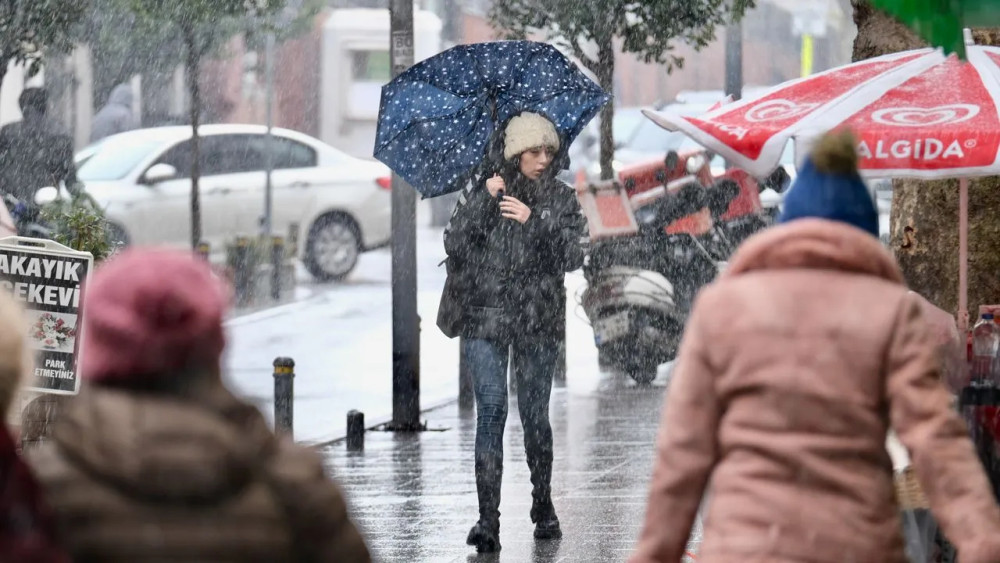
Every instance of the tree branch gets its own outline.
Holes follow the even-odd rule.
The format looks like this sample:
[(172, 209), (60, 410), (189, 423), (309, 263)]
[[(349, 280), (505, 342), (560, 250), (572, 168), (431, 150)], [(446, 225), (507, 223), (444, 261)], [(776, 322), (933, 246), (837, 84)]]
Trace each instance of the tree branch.
[(567, 39), (567, 42), (570, 46), (576, 58), (585, 66), (590, 70), (596, 72), (595, 68), (597, 64), (597, 62), (587, 56), (579, 42), (581, 38)]

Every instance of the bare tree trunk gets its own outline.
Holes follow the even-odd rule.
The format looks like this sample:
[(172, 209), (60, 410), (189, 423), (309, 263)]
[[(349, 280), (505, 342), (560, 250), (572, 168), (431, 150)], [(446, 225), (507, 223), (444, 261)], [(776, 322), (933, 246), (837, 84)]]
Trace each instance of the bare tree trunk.
[(189, 25), (184, 27), (184, 35), (187, 53), (186, 67), (189, 92), (191, 97), (189, 110), (192, 129), (192, 137), (191, 148), (192, 152), (191, 165), (191, 235), (192, 249), (196, 249), (201, 241), (200, 193), (199, 189), (200, 171), (200, 136), (198, 131), (201, 108), (201, 96), (198, 72), (200, 67), (201, 54), (194, 29)]
[[(910, 287), (943, 309), (958, 312), (958, 180), (928, 182), (908, 179), (895, 181), (891, 222), (891, 245)], [(1000, 304), (1000, 224), (996, 213), (1000, 208), (1000, 178), (988, 177), (970, 181), (969, 200), (969, 307), (974, 316), (979, 304)], [(865, 0), (852, 0), (855, 22), (859, 29), (854, 48), (854, 59), (858, 60), (924, 46), (923, 42), (911, 31), (891, 17), (875, 9)], [(976, 43), (1000, 45), (996, 30), (975, 30)]]
[[(615, 110), (613, 101), (606, 104), (602, 109), (600, 115), (600, 154), (601, 180), (608, 180), (614, 177), (613, 161), (615, 149), (615, 141), (613, 133), (613, 123)], [(595, 71), (602, 89), (606, 92), (613, 95), (614, 91), (614, 70), (615, 64), (613, 39), (610, 35), (599, 40), (598, 60)]]
[(926, 46), (920, 38), (910, 29), (892, 17), (872, 7), (868, 0), (850, 0), (854, 10), (854, 21), (858, 29), (858, 33), (854, 45), (853, 60), (857, 61), (895, 52), (922, 47)]

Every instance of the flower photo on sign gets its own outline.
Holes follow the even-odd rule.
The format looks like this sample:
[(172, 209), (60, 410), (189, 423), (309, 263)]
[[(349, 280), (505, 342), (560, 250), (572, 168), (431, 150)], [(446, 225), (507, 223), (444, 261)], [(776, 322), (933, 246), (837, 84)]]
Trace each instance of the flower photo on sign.
[(28, 332), (29, 341), (34, 349), (65, 352), (72, 352), (75, 346), (75, 340), (77, 331), (76, 324), (76, 315), (69, 315), (46, 312), (34, 312)]

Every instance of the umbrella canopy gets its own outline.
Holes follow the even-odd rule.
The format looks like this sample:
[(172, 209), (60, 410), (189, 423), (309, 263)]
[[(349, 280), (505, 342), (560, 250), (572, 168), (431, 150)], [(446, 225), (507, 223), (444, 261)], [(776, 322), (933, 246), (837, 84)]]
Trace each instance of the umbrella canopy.
[(789, 140), (795, 140), (797, 156), (807, 152), (815, 139), (830, 129), (850, 128), (858, 135), (859, 170), (868, 177), (960, 178), (959, 217), (959, 328), (964, 331), (968, 324), (967, 289), (968, 176), (1000, 175), (1000, 48), (973, 45), (967, 40), (968, 63), (933, 48), (896, 53), (843, 66), (806, 78), (781, 84), (752, 99), (724, 105), (697, 119), (643, 109), (645, 115), (666, 129), (682, 131), (756, 176), (765, 176), (778, 166), (781, 153)]
[(1000, 27), (1000, 0), (935, 0), (927, 1), (899, 0), (870, 0), (874, 6), (892, 15), (915, 31), (922, 38), (934, 46), (944, 48), (947, 53), (955, 53), (962, 59), (966, 57), (965, 43), (963, 39), (963, 27)]
[(1000, 47), (968, 46), (969, 64), (932, 49), (906, 51), (843, 66), (803, 79), (783, 83), (757, 97), (728, 104), (697, 118), (647, 110), (643, 113), (666, 129), (683, 131), (697, 141), (760, 178), (775, 170), (787, 142), (794, 139), (798, 155), (807, 152), (812, 142), (826, 131), (848, 126), (859, 136), (859, 167), (866, 177), (895, 177), (946, 178), (1000, 174), (1000, 114)]
[(565, 150), (610, 97), (552, 45), (527, 41), (500, 41), (457, 46), (411, 67), (383, 88), (374, 156), (388, 166), (427, 198), (460, 190), (477, 173), (489, 142), (498, 127), (525, 110), (542, 114), (555, 124)]

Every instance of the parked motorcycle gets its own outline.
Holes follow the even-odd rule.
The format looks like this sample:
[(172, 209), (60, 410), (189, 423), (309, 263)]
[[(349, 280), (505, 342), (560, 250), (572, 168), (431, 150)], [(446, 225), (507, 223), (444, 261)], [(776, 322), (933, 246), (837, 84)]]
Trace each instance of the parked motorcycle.
[(2, 198), (5, 206), (13, 222), (14, 227), (18, 236), (42, 239), (51, 239), (53, 235), (53, 229), (44, 223), (40, 216), (40, 210), (36, 205), (31, 205), (10, 194), (3, 194)]
[[(781, 194), (791, 181), (782, 167), (761, 182), (738, 168), (713, 176), (710, 153), (701, 151), (669, 152), (664, 159), (635, 165), (620, 172), (621, 184), (612, 182), (593, 187), (578, 186), (589, 221), (601, 223), (596, 230), (591, 224), (592, 241), (584, 271), (588, 284), (581, 302), (592, 324), (601, 362), (621, 370), (642, 384), (655, 379), (658, 366), (674, 358), (697, 291), (716, 277), (740, 243), (771, 223), (760, 200), (760, 193), (769, 187)], [(607, 207), (602, 211), (598, 199)]]
[(661, 195), (653, 193), (634, 210), (639, 232), (634, 236), (614, 237), (592, 242), (584, 271), (588, 284), (582, 298), (583, 307), (593, 326), (596, 344), (602, 361), (619, 369), (640, 383), (649, 383), (656, 377), (658, 366), (675, 358), (687, 317), (698, 290), (716, 277), (721, 267), (721, 257), (706, 246), (714, 237), (725, 241), (725, 235), (713, 225), (713, 220), (726, 210), (736, 193), (731, 184), (704, 186), (693, 176), (686, 176), (665, 186)]

